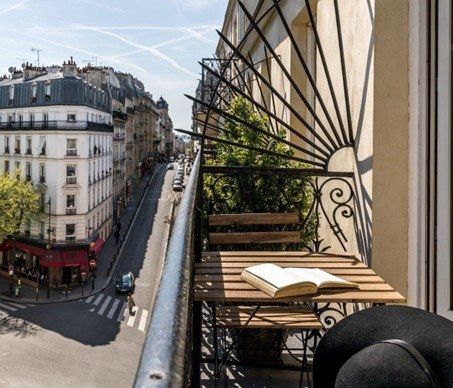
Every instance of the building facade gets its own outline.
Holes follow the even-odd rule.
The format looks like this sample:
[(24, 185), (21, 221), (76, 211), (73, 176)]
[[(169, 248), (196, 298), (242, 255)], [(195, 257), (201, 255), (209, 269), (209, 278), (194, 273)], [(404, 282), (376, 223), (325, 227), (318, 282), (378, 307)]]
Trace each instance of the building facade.
[[(129, 74), (124, 74), (105, 67), (92, 67), (78, 68), (72, 58), (61, 66), (43, 67), (39, 68), (26, 64), (20, 70), (11, 68), (10, 77), (0, 78), (0, 172), (9, 174), (19, 170), (23, 178), (31, 181), (41, 196), (42, 216), (38, 222), (27, 222), (22, 228), (20, 235), (13, 239), (6, 236), (2, 248), (1, 268), (6, 271), (12, 263), (22, 269), (45, 276), (49, 283), (78, 282), (87, 277), (89, 270), (88, 261), (96, 257), (121, 215), (140, 177), (153, 171), (158, 142), (157, 137), (160, 119), (158, 107), (142, 83)], [(171, 122), (166, 111), (162, 122)]]
[[(32, 181), (41, 195), (41, 205), (45, 216), (41, 221), (25, 225), (23, 229), (23, 240), (19, 235), (17, 243), (7, 242), (8, 248), (20, 242), (21, 267), (40, 269), (51, 279), (55, 279), (58, 283), (79, 279), (82, 273), (88, 271), (88, 256), (92, 248), (99, 249), (111, 230), (112, 162), (112, 138), (113, 132), (110, 113), (110, 99), (107, 93), (89, 84), (76, 75), (76, 65), (71, 59), (61, 67), (39, 68), (27, 66), (21, 71), (14, 70), (11, 77), (0, 81), (0, 109), (1, 125), (0, 148), (2, 152), (0, 156), (2, 173), (19, 171), (25, 179)], [(6, 264), (5, 253), (2, 264)]]

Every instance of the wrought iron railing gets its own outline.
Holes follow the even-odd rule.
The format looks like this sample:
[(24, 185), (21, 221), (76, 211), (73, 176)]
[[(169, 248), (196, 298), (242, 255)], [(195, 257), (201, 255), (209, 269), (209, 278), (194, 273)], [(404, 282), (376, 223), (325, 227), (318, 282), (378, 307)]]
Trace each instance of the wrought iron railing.
[[(292, 168), (223, 167), (213, 166), (203, 166), (201, 174), (205, 188), (203, 202), (204, 214), (255, 212), (290, 212), (299, 211), (300, 217), (301, 243), (294, 248), (320, 252), (331, 250), (350, 252), (356, 250), (355, 233), (357, 226), (355, 220), (355, 197), (352, 173), (344, 172), (332, 172)], [(207, 227), (207, 220), (204, 216), (203, 224), (205, 230)]]
[[(164, 267), (138, 372), (135, 383), (136, 387), (147, 386), (178, 387), (196, 385), (197, 353), (190, 350), (199, 340), (196, 330), (191, 331), (196, 325), (199, 312), (193, 310), (190, 288), (195, 259), (201, 253), (203, 229), (206, 224), (205, 215), (209, 212), (225, 213), (235, 211), (229, 200), (239, 191), (248, 197), (249, 211), (293, 211), (297, 208), (301, 213), (301, 231), (305, 228), (313, 228), (309, 241), (301, 240), (302, 248), (317, 251), (335, 250), (349, 251), (354, 243), (353, 239), (355, 227), (355, 200), (353, 175), (349, 173), (335, 173), (313, 170), (271, 168), (241, 168), (204, 166), (200, 169), (199, 157), (197, 157), (174, 223)], [(271, 185), (275, 185), (274, 201), (253, 203), (251, 195), (260, 195), (260, 188), (269, 192), (273, 190)], [(323, 313), (329, 322), (338, 311), (343, 316), (346, 312), (340, 311), (341, 306), (331, 305), (325, 306)], [(205, 190), (200, 190), (202, 183), (210, 189), (210, 197)], [(296, 191), (298, 187), (305, 190), (304, 193)]]

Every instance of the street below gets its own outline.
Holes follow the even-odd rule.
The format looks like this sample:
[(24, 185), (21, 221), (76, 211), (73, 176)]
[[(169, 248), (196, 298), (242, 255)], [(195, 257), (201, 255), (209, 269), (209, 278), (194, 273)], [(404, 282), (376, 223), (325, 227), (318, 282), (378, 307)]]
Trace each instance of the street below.
[[(111, 283), (99, 292), (84, 299), (40, 305), (0, 301), (0, 360), (2, 367), (0, 378), (0, 387), (129, 387), (133, 385), (147, 331), (156, 290), (160, 276), (169, 230), (169, 220), (174, 199), (182, 195), (173, 193), (172, 182), (174, 172), (161, 168), (156, 173), (146, 193), (125, 241), (121, 256), (117, 260)], [(135, 277), (134, 307), (131, 315), (126, 307), (126, 295), (115, 293), (115, 278), (130, 271)]]

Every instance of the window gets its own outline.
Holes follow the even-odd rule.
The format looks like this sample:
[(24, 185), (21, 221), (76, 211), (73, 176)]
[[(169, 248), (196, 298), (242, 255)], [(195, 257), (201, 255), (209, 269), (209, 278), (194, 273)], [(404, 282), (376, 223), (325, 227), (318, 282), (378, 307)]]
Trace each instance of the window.
[(30, 127), (33, 128), (35, 120), (35, 116), (34, 114), (30, 114)]
[(9, 102), (10, 106), (12, 104), (14, 99), (15, 89), (14, 85), (11, 85), (9, 88)]
[(5, 154), (9, 154), (10, 152), (9, 136), (5, 136)]
[(10, 169), (10, 164), (9, 160), (5, 160), (4, 168), (4, 172), (7, 173), (9, 173)]
[(39, 177), (40, 182), (44, 183), (46, 181), (45, 174), (46, 176), (45, 171), (45, 164), (43, 164), (41, 163), (39, 167), (40, 175), (40, 179)]
[(23, 114), (19, 114), (19, 127), (22, 127), (23, 125)]
[(46, 155), (46, 137), (44, 136), (40, 136), (39, 149), (38, 151), (40, 155)]
[(68, 113), (67, 116), (67, 121), (70, 122), (75, 122), (76, 120), (76, 114), (74, 113)]
[(26, 153), (27, 155), (31, 155), (32, 153), (32, 138), (31, 136), (27, 136), (26, 140), (27, 144), (27, 148)]
[(75, 139), (67, 139), (67, 155), (70, 156), (76, 156), (77, 154), (77, 140)]
[(15, 152), (16, 154), (20, 154), (21, 145), (20, 136), (16, 136), (15, 139)]
[(66, 241), (70, 242), (74, 242), (76, 241), (75, 230), (75, 224), (66, 224)]
[(14, 117), (11, 113), (9, 116), (8, 114), (8, 123), (10, 124), (14, 123)]
[(16, 178), (20, 178), (21, 170), (21, 162), (17, 161), (15, 163), (15, 170)]
[(46, 102), (50, 101), (51, 91), (51, 85), (50, 81), (47, 80), (45, 83), (44, 87), (45, 95), (45, 100)]
[(48, 114), (49, 113), (44, 113), (43, 116), (43, 128), (47, 128), (48, 126), (49, 119)]
[(39, 226), (40, 231), (39, 235), (39, 239), (44, 240), (44, 236), (45, 226), (44, 222), (40, 222), (40, 228)]
[(75, 184), (77, 183), (76, 170), (76, 165), (72, 164), (68, 164), (67, 166), (66, 164), (66, 183), (69, 184)]
[(72, 195), (66, 195), (66, 214), (69, 215), (74, 215), (76, 214), (75, 199), (75, 195), (70, 194)]
[(34, 103), (36, 102), (37, 96), (37, 83), (35, 82), (34, 81), (31, 85), (31, 102)]
[(27, 162), (26, 165), (26, 179), (27, 181), (31, 181), (32, 175), (32, 164), (29, 162)]

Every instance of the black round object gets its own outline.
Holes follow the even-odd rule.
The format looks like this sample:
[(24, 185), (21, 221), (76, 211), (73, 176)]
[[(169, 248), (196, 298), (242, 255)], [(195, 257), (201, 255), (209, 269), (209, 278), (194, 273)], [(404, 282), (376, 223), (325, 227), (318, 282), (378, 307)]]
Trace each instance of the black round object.
[[(343, 387), (423, 387), (432, 385), (423, 385), (429, 381), (419, 362), (404, 349), (394, 344), (381, 343), (386, 340), (398, 339), (407, 342), (418, 352), (430, 367), (441, 387), (453, 387), (453, 322), (433, 313), (413, 307), (388, 305), (369, 308), (353, 314), (343, 319), (323, 336), (315, 352), (313, 366), (313, 379), (315, 388)], [(414, 380), (422, 385), (413, 385)]]

